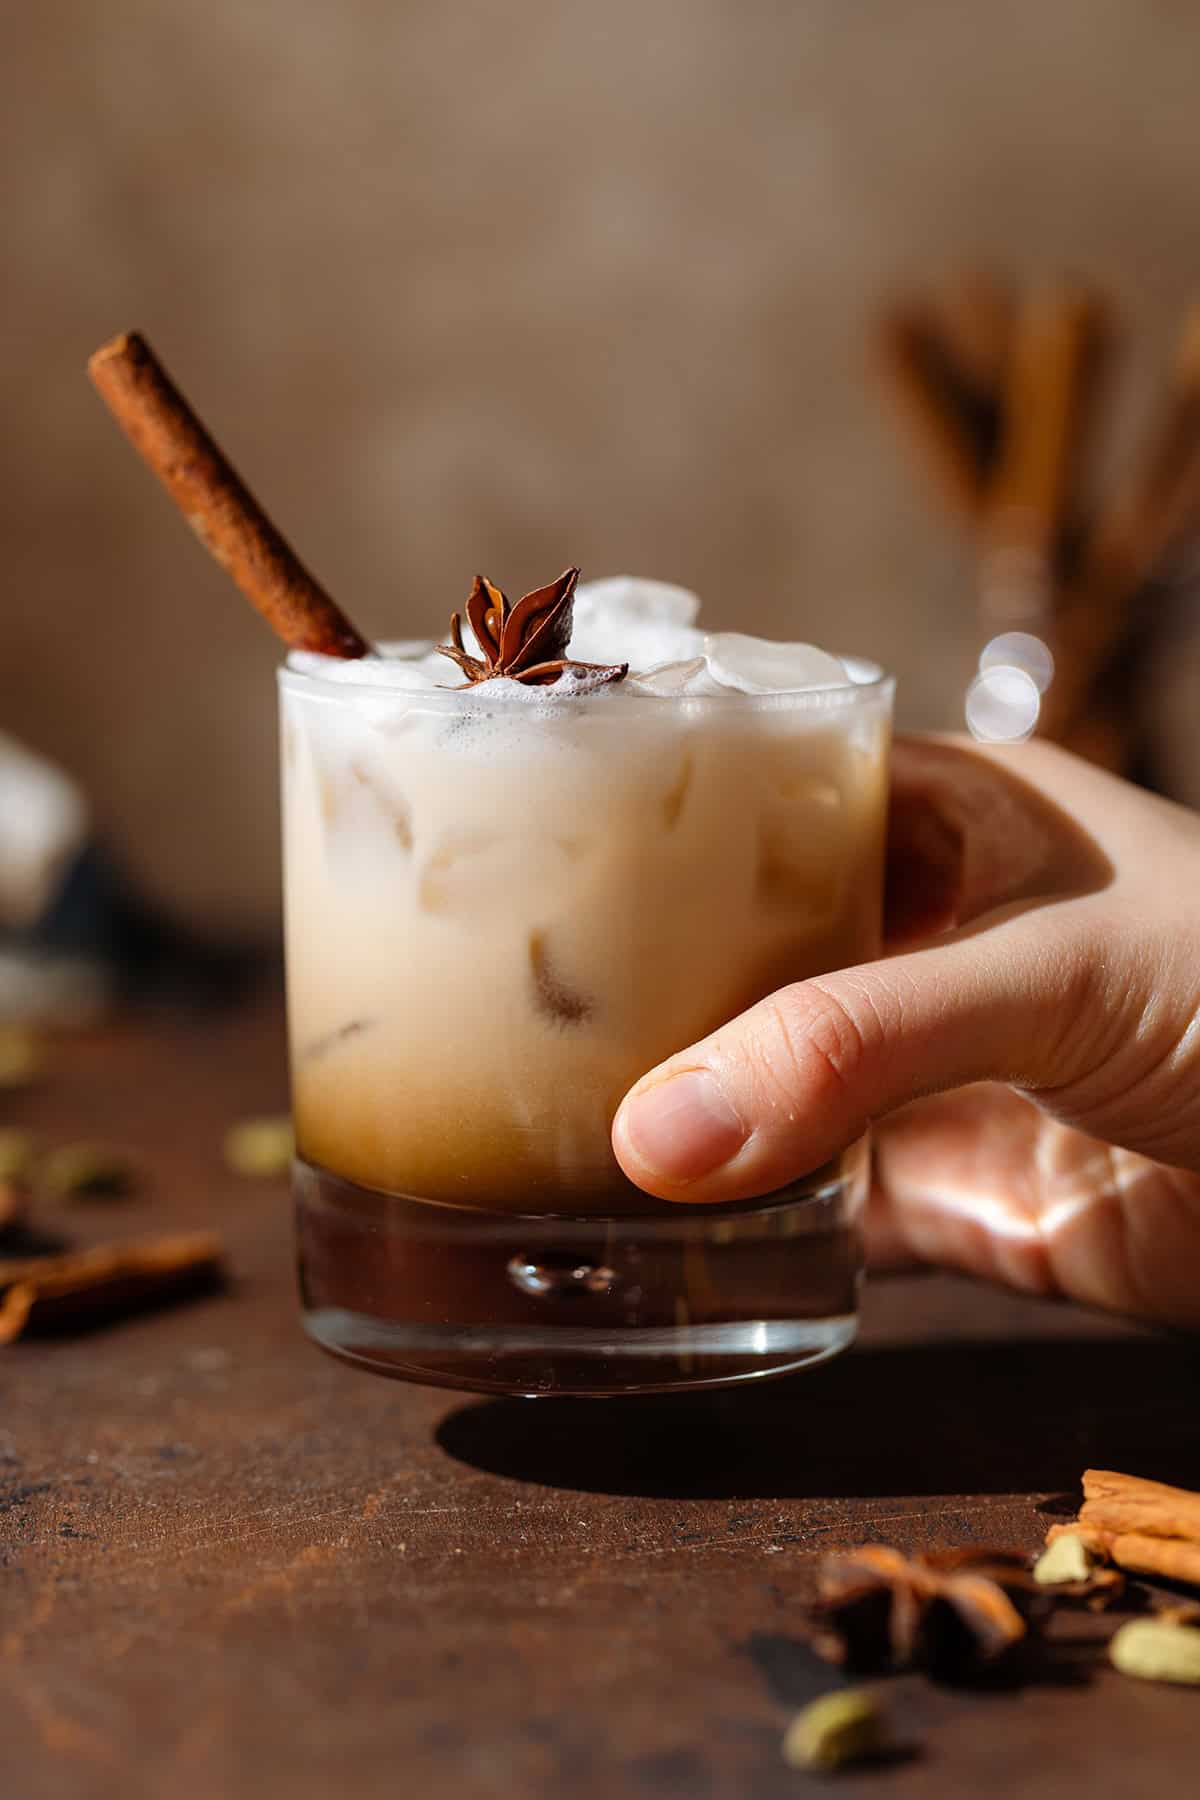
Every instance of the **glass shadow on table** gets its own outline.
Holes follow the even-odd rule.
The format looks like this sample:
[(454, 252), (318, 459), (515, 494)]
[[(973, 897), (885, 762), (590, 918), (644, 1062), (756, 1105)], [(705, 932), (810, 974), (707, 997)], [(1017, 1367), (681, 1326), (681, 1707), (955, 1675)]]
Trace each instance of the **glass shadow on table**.
[(737, 1390), (616, 1400), (472, 1400), (448, 1413), (435, 1434), (442, 1450), (471, 1468), (553, 1488), (620, 1495), (684, 1499), (772, 1499), (1072, 1492), (1085, 1466), (1119, 1467), (1193, 1487), (1200, 1486), (1200, 1432), (1196, 1431), (1195, 1396), (1200, 1385), (1200, 1342), (1163, 1337), (1046, 1337), (1007, 1342), (948, 1341), (863, 1348), (817, 1371)]

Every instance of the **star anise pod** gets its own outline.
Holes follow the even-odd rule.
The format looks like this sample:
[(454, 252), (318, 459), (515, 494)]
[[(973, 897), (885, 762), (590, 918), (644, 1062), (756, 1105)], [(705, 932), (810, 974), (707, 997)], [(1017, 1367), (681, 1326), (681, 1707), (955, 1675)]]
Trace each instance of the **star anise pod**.
[(606, 666), (575, 661), (567, 656), (572, 626), (573, 602), (580, 569), (570, 568), (552, 584), (525, 594), (515, 605), (491, 582), (477, 574), (465, 611), (481, 653), (480, 657), (470, 655), (464, 647), (460, 613), (451, 614), (450, 642), (436, 647), (459, 666), (468, 687), (496, 677), (506, 677), (528, 685), (549, 685), (566, 672), (585, 678), (591, 688), (624, 678), (629, 664)]
[(826, 1658), (861, 1672), (922, 1668), (943, 1676), (969, 1676), (994, 1667), (1028, 1640), (1031, 1627), (1048, 1605), (1029, 1572), (1027, 1559), (1016, 1553), (972, 1548), (908, 1558), (886, 1546), (870, 1544), (826, 1558), (818, 1575), (820, 1599), (815, 1612), (815, 1645)]

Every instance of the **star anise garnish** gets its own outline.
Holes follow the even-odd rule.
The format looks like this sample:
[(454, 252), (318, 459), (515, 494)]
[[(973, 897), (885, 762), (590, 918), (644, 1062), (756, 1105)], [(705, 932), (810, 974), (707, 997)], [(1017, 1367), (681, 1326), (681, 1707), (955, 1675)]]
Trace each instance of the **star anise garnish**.
[(911, 1559), (886, 1546), (869, 1544), (824, 1559), (818, 1579), (820, 1597), (815, 1613), (815, 1646), (824, 1657), (859, 1672), (922, 1668), (943, 1677), (970, 1676), (992, 1669), (1029, 1640), (1030, 1628), (1049, 1607), (1030, 1574), (1027, 1559), (1016, 1553), (975, 1548), (922, 1555)]
[(566, 672), (583, 679), (590, 689), (619, 680), (628, 672), (628, 664), (606, 666), (575, 661), (566, 656), (571, 634), (574, 597), (580, 569), (570, 567), (554, 583), (524, 595), (515, 605), (489, 580), (477, 574), (465, 611), (482, 656), (471, 656), (464, 647), (461, 616), (456, 610), (450, 618), (450, 642), (436, 648), (456, 663), (470, 686), (502, 676), (529, 685), (549, 685)]

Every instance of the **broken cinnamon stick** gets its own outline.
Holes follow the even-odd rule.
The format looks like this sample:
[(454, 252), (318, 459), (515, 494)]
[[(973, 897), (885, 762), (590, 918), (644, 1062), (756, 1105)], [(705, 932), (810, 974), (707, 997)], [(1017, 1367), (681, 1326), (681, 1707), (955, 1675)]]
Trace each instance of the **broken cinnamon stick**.
[(129, 440), (164, 486), (206, 548), (289, 647), (351, 660), (369, 654), (369, 645), (305, 567), (259, 505), (143, 339), (137, 332), (122, 334), (97, 351), (87, 364), (91, 379)]
[(59, 1255), (0, 1261), (0, 1345), (11, 1344), (27, 1330), (83, 1327), (219, 1285), (224, 1275), (223, 1245), (214, 1233), (167, 1234), (123, 1245), (107, 1246)]

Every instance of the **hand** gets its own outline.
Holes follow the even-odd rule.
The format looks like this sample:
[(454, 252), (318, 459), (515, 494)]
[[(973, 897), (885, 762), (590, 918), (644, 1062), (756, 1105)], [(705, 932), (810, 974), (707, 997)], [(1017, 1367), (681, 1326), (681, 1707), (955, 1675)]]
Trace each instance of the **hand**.
[(624, 1099), (613, 1126), (614, 1151), (630, 1179), (659, 1198), (705, 1203), (767, 1194), (827, 1160), (879, 1120), (867, 1239), (875, 1263), (922, 1260), (1178, 1325), (1200, 1327), (1200, 818), (1040, 743), (988, 749), (947, 738), (897, 744), (889, 836), (887, 958), (789, 986), (651, 1072)]

